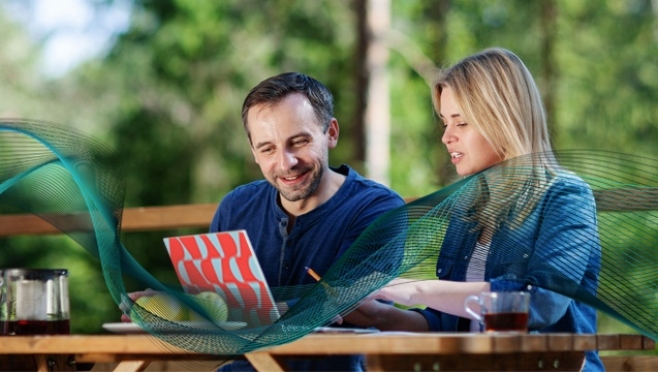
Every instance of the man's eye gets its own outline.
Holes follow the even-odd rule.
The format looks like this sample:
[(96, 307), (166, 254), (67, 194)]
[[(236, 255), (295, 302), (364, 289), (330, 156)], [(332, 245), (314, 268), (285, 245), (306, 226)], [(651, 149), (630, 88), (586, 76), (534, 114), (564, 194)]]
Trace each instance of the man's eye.
[(261, 153), (268, 154), (272, 152), (273, 152), (273, 148), (269, 147), (266, 147), (261, 149)]
[(305, 139), (303, 140), (297, 140), (293, 142), (293, 145), (297, 147), (302, 146), (308, 143), (309, 141)]

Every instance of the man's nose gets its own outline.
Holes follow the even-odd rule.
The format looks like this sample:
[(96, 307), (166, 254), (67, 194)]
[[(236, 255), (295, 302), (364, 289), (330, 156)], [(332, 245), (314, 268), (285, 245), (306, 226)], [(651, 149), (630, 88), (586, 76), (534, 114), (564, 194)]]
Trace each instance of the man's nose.
[(294, 152), (290, 151), (282, 151), (281, 154), (279, 161), (281, 169), (284, 170), (288, 170), (294, 167), (298, 162), (298, 160)]

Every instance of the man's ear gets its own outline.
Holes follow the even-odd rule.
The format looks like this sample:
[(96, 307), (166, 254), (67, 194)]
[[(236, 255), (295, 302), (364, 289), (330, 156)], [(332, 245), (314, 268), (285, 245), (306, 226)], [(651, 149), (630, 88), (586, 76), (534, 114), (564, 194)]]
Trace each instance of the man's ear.
[(339, 136), (339, 127), (337, 119), (333, 118), (332, 118), (329, 124), (329, 126), (327, 130), (328, 146), (330, 148), (335, 148), (337, 144)]

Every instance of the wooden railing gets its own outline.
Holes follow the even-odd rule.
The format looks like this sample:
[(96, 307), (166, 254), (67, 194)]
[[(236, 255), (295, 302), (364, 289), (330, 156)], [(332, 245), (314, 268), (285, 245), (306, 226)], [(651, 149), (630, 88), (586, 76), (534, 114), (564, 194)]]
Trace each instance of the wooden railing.
[[(208, 228), (218, 203), (201, 204), (175, 205), (155, 207), (146, 207), (124, 208), (122, 216), (121, 231), (125, 232), (174, 229), (183, 228)], [(597, 204), (597, 209), (602, 212), (636, 210), (658, 210), (658, 191), (651, 189), (615, 189), (613, 190), (596, 190), (594, 194)], [(14, 214), (10, 215), (0, 215), (0, 236), (55, 234), (62, 232), (46, 221), (50, 217), (44, 215), (45, 219), (29, 214)], [(84, 225), (76, 215), (53, 215), (63, 227), (74, 227), (74, 230), (83, 230), (91, 227)], [(411, 203), (416, 197), (408, 197), (404, 200)]]
[[(204, 204), (176, 205), (157, 207), (145, 207), (127, 208), (123, 210), (121, 228), (123, 232), (158, 230), (185, 228), (207, 228), (217, 207), (216, 203)], [(15, 214), (11, 215), (0, 215), (0, 236), (55, 234), (62, 232), (45, 220), (49, 217), (57, 218), (59, 222), (65, 225), (78, 226), (77, 230), (83, 230), (84, 226), (75, 215), (60, 215), (44, 216), (46, 219), (30, 214)]]
[[(121, 232), (128, 232), (185, 228), (196, 228), (207, 229), (217, 206), (216, 203), (204, 204), (176, 205), (157, 207), (147, 207), (127, 208), (123, 210)], [(16, 214), (12, 215), (0, 215), (0, 237), (23, 235), (57, 234), (62, 232), (42, 218), (29, 214)], [(622, 191), (617, 190), (613, 193), (607, 192), (594, 192), (600, 211), (619, 211), (643, 205), (643, 210), (658, 208), (652, 200), (656, 199), (652, 191), (651, 195), (636, 190)], [(622, 370), (629, 371), (639, 371), (658, 370), (658, 355), (645, 353), (619, 356), (601, 356), (608, 371)], [(44, 216), (56, 218), (65, 227), (74, 226), (81, 230), (85, 229), (84, 225), (76, 215)], [(624, 195), (628, 196), (626, 204), (622, 202)], [(407, 203), (416, 198), (406, 198)]]

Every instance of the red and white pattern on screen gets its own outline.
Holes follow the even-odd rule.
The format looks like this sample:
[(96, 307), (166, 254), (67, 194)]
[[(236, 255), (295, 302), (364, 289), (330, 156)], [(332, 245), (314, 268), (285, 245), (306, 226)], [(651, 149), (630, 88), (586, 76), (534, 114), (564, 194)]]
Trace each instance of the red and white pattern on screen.
[(230, 310), (230, 320), (236, 320), (247, 321), (251, 326), (267, 325), (278, 319), (278, 312), (259, 264), (253, 252), (245, 230), (232, 231), (164, 238), (165, 244), (179, 279), (184, 289), (189, 293), (197, 293), (203, 291), (214, 291), (222, 295), (226, 300)]

